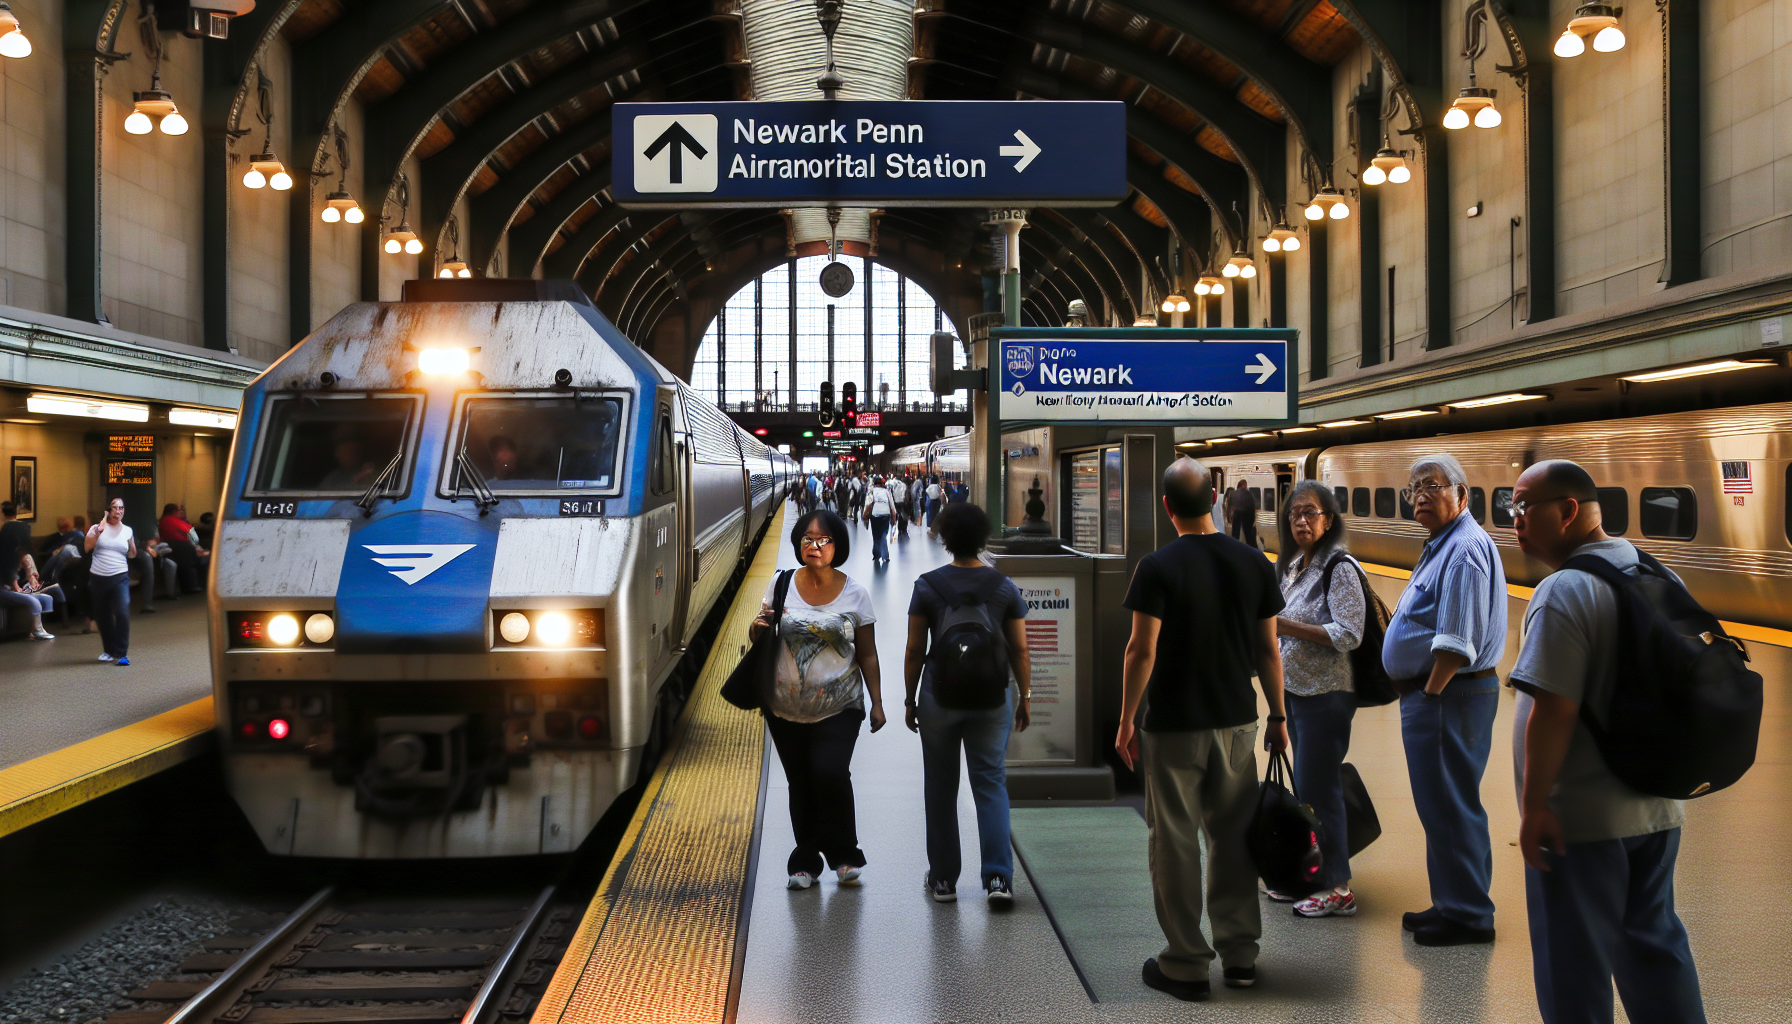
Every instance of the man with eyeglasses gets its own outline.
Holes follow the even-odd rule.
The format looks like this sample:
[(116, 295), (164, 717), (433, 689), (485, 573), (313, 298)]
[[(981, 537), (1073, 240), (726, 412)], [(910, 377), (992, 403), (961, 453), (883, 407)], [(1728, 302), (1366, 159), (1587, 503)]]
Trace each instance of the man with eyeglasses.
[(1505, 647), (1507, 627), (1506, 583), (1497, 549), (1489, 536), (1466, 510), (1467, 475), (1456, 458), (1438, 453), (1418, 459), (1409, 469), (1409, 486), (1401, 492), (1415, 519), (1430, 535), (1386, 631), (1382, 654), (1385, 668), (1400, 685), (1402, 731), (1415, 807), (1426, 834), (1431, 909), (1404, 915), (1403, 924), (1421, 946), (1449, 946), (1494, 940), (1494, 906), (1489, 893), (1492, 859), (1487, 815), (1480, 799), (1480, 786), (1492, 744), (1492, 729), (1498, 705), (1497, 665)]

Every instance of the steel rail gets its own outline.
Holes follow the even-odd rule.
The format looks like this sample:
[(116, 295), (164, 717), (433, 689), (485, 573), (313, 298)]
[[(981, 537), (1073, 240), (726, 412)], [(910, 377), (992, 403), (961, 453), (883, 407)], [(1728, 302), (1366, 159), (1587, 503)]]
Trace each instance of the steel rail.
[(332, 884), (316, 893), (271, 931), (265, 935), (214, 980), (167, 1018), (164, 1024), (207, 1024), (235, 1003), (244, 988), (265, 972), (312, 923), (337, 890)]
[(502, 951), (494, 961), (483, 983), (468, 1006), (461, 1019), (461, 1024), (488, 1024), (495, 1019), (500, 1006), (497, 1002), (507, 978), (545, 916), (557, 889), (551, 885), (543, 889)]

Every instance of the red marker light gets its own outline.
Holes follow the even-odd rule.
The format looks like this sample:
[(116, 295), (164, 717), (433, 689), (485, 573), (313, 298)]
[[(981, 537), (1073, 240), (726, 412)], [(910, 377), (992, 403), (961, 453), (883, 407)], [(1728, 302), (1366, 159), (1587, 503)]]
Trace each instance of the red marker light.
[(769, 432), (767, 428), (757, 428), (752, 432), (758, 436), (767, 436)]
[(578, 721), (578, 729), (581, 737), (587, 740), (593, 740), (598, 738), (600, 730), (600, 721), (594, 716), (585, 716)]
[(244, 721), (240, 727), (240, 732), (243, 737), (248, 738), (253, 738), (257, 736), (259, 732), (259, 726), (254, 721)]
[(277, 718), (270, 721), (267, 728), (269, 737), (275, 740), (283, 740), (290, 734), (290, 725), (286, 720)]

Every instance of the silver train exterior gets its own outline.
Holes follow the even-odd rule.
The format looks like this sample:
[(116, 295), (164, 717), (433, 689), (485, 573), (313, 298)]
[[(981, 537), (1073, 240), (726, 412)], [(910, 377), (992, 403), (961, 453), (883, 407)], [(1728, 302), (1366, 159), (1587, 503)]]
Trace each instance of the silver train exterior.
[(276, 854), (344, 858), (486, 857), (571, 852), (641, 773), (677, 707), (670, 678), (683, 652), (794, 480), (795, 464), (745, 433), (576, 297), (568, 301), (401, 302), (352, 304), (286, 354), (247, 389), (221, 507), (209, 602), (215, 704), (228, 787), (268, 849)]
[(1526, 465), (1553, 458), (1569, 458), (1587, 468), (1600, 486), (1607, 531), (1636, 543), (1679, 573), (1705, 608), (1726, 620), (1782, 629), (1792, 628), (1792, 402), (1771, 404), (1387, 442), (1227, 456), (1198, 455), (1228, 489), (1240, 480), (1263, 493), (1257, 527), (1267, 549), (1277, 549), (1275, 513), (1296, 481), (1316, 478), (1332, 489), (1345, 507), (1350, 548), (1365, 561), (1404, 568), (1414, 565), (1426, 535), (1398, 496), (1413, 461), (1427, 453), (1450, 453), (1464, 465), (1471, 486), (1470, 509), (1498, 544), (1509, 582), (1533, 587), (1549, 570), (1520, 553), (1510, 520), (1495, 505)]
[(923, 475), (947, 474), (962, 478), (970, 471), (970, 448), (974, 432), (967, 433), (898, 449), (890, 454), (889, 463), (891, 471), (899, 473), (910, 471)]

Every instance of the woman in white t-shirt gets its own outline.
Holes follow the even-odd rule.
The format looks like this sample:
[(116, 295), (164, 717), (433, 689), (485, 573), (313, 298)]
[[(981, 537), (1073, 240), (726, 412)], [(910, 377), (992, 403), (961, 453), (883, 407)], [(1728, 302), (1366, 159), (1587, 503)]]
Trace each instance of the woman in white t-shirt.
[[(850, 762), (861, 722), (869, 717), (873, 733), (885, 725), (871, 598), (863, 586), (837, 569), (848, 557), (847, 523), (825, 507), (802, 515), (790, 534), (801, 568), (794, 570), (778, 632), (782, 642), (772, 697), (764, 715), (789, 783), (789, 805), (795, 845), (787, 860), (788, 888), (809, 889), (827, 866), (835, 869), (840, 885), (857, 885), (866, 859), (858, 844)], [(775, 576), (751, 632), (755, 638), (767, 627), (777, 581)], [(870, 692), (868, 716), (863, 691)]]
[(896, 510), (896, 500), (881, 477), (876, 477), (868, 493), (864, 503), (863, 519), (871, 528), (873, 543), (873, 566), (881, 561), (886, 567), (889, 563), (888, 536), (891, 519)]
[(84, 549), (92, 554), (89, 589), (89, 603), (100, 632), (103, 650), (97, 661), (128, 666), (130, 580), (128, 564), (139, 555), (132, 529), (122, 523), (125, 507), (123, 500), (115, 498), (109, 502), (105, 520), (90, 528), (84, 538)]

